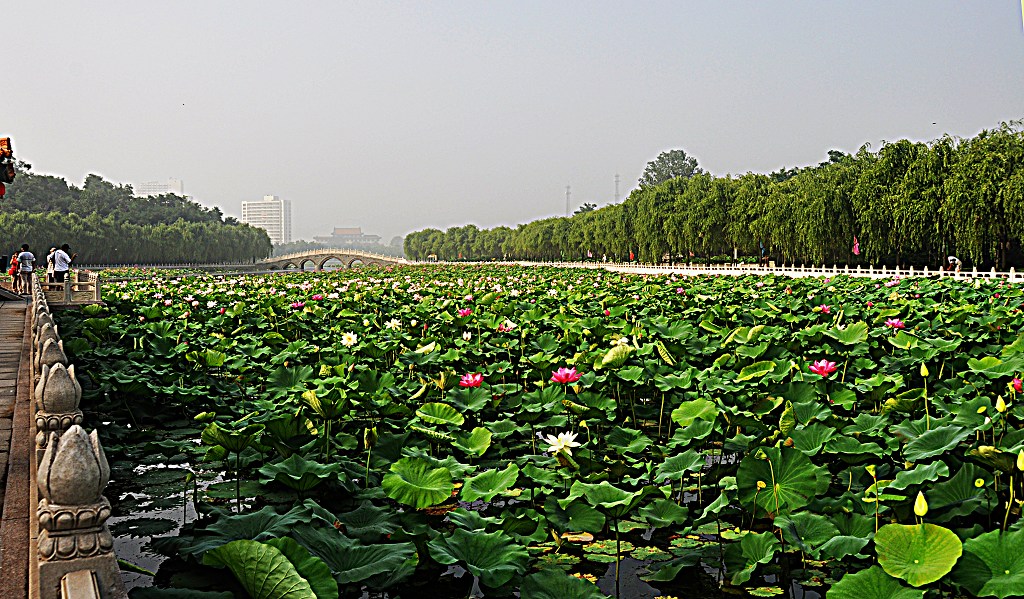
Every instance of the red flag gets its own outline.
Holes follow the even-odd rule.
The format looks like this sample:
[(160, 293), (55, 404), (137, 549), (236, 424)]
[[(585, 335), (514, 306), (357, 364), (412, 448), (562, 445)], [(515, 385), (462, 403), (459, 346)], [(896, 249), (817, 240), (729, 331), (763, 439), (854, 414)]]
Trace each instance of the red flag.
[(858, 255), (860, 254), (859, 241), (858, 242), (856, 235), (854, 238), (854, 244), (852, 250), (852, 251), (854, 255)]

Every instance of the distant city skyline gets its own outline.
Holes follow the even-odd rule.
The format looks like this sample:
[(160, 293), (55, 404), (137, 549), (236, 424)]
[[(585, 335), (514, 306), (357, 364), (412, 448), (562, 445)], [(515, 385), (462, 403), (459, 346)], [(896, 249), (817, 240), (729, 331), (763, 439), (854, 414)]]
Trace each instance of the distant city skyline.
[(863, 0), (859, 2), (656, 0), (625, 4), (608, 0), (422, 3), (404, 0), (386, 3), (311, 1), (296, 5), (188, 0), (167, 4), (116, 0), (87, 4), (43, 1), (13, 4), (5, 10), (6, 85), (0, 103), (0, 136), (12, 136), (19, 158), (79, 186), (91, 172), (117, 183), (154, 180), (153, 173), (168, 173), (185, 183), (194, 200), (240, 218), (242, 203), (272, 192), (294, 203), (293, 238), (309, 240), (336, 227), (360, 227), (385, 239), (428, 227), (510, 225), (566, 214), (566, 187), (571, 187), (570, 212), (584, 203), (609, 204), (628, 196), (649, 161), (663, 151), (680, 147), (714, 175), (766, 172), (822, 162), (831, 148), (852, 153), (867, 142), (876, 150), (884, 140), (931, 140), (946, 134), (964, 138), (1024, 116), (1024, 14), (1015, 0), (966, 3), (955, 0)]

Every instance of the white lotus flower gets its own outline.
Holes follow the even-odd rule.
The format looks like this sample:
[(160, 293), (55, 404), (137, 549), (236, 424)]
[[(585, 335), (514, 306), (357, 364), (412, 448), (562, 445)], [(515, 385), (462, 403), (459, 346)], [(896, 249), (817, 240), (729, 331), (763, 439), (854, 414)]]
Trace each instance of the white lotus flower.
[(552, 435), (544, 435), (543, 440), (549, 444), (548, 452), (553, 454), (563, 451), (568, 455), (572, 455), (571, 449), (575, 447), (579, 447), (581, 444), (574, 441), (578, 434), (570, 432), (566, 432), (557, 434), (557, 437)]
[(342, 335), (341, 344), (347, 347), (352, 347), (357, 343), (358, 339), (357, 335), (353, 332), (347, 332)]

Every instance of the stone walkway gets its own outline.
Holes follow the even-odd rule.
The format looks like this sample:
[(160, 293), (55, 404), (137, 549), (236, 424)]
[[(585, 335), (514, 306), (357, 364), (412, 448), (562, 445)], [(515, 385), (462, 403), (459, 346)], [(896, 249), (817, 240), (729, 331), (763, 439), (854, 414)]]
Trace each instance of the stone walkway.
[[(19, 443), (25, 446), (20, 453), (16, 450), (12, 460), (12, 429), (22, 426), (27, 432), (30, 422), (26, 413), (19, 413), (21, 422), (14, 424), (16, 404), (22, 412), (30, 400), (28, 377), (32, 372), (26, 363), (22, 369), (22, 361), (28, 348), (25, 338), (27, 303), (15, 301), (0, 302), (0, 514), (0, 592), (11, 598), (26, 596), (27, 568), (28, 487), (30, 446), (26, 442), (27, 433), (19, 435)], [(16, 483), (9, 486), (9, 478)]]

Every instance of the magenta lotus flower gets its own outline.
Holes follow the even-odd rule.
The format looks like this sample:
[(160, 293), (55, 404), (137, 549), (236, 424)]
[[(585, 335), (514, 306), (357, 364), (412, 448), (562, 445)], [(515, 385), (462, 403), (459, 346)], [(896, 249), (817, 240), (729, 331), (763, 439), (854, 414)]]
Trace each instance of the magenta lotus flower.
[(461, 377), (459, 384), (462, 387), (480, 387), (482, 383), (482, 373), (467, 373)]
[(897, 318), (891, 318), (886, 320), (885, 326), (895, 329), (905, 329), (905, 323)]
[(466, 317), (470, 315), (471, 315), (472, 311), (470, 308), (465, 308), (463, 309), (459, 309), (457, 313), (458, 317)]
[(820, 311), (825, 314), (830, 314), (830, 307), (827, 305), (823, 304), (819, 306)]
[(321, 294), (315, 294), (310, 297), (314, 301), (319, 301), (323, 300), (324, 296)]
[(575, 367), (566, 369), (564, 367), (552, 372), (551, 382), (567, 384), (568, 383), (572, 383), (577, 381), (581, 378), (581, 374), (576, 371)]
[(1012, 381), (1012, 387), (1016, 393), (1020, 393), (1024, 392), (1024, 386), (1021, 379), (1015, 377)]
[(300, 309), (304, 307), (304, 302), (294, 302), (290, 304), (290, 307), (295, 310), (296, 310)]
[(836, 371), (836, 363), (823, 359), (813, 363), (809, 368), (810, 371), (821, 376), (826, 378), (832, 373)]
[(866, 302), (866, 306), (869, 308), (871, 308), (874, 306), (874, 302), (873, 302), (869, 300), (869, 301)]
[(609, 309), (605, 309), (604, 311), (604, 315), (606, 316), (610, 316), (610, 311)]

